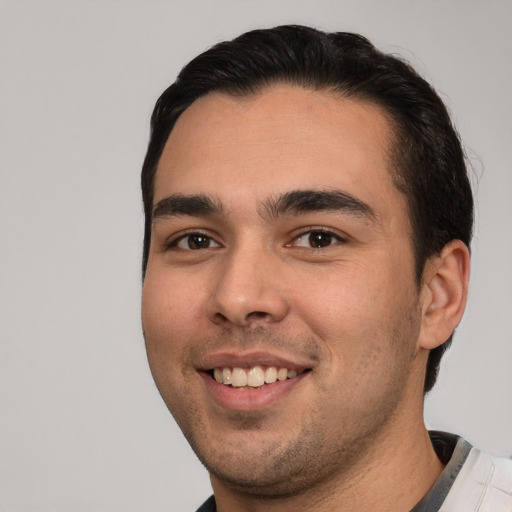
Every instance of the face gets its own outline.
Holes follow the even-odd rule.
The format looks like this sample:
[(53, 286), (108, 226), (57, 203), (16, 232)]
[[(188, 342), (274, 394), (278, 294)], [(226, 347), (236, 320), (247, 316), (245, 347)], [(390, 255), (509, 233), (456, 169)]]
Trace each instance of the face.
[(278, 86), (242, 100), (215, 93), (197, 100), (182, 114), (169, 138), (156, 173), (152, 239), (143, 292), (142, 315), (149, 361), (155, 381), (166, 403), (198, 456), (211, 472), (214, 484), (270, 495), (294, 492), (347, 471), (369, 454), (384, 434), (405, 424), (418, 412), (423, 380), (416, 353), (421, 321), (418, 287), (415, 283), (411, 231), (405, 199), (392, 183), (393, 166), (388, 157), (391, 135), (386, 117), (377, 107), (329, 93)]

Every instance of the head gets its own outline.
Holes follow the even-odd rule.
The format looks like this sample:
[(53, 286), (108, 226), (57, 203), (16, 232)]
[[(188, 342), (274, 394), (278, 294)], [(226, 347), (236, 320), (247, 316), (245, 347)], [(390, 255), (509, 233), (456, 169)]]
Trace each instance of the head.
[[(450, 337), (464, 309), (469, 265), (468, 249), (452, 212), (464, 171), (462, 152), (445, 111), (429, 87), (400, 62), (377, 53), (366, 40), (352, 35), (327, 35), (305, 28), (286, 27), (249, 34), (213, 49), (191, 63), (158, 102), (153, 120), (153, 132), (143, 174), (147, 225), (142, 317), (150, 367), (160, 392), (193, 448), (211, 473), (215, 493), (229, 488), (238, 493), (277, 498), (319, 488), (365, 472), (368, 467), (379, 468), (400, 443), (402, 457), (418, 446), (416, 432), (424, 431), (422, 410), (428, 355)], [(452, 186), (449, 202), (443, 195)]]
[[(451, 240), (460, 240), (469, 248), (473, 223), (473, 200), (462, 147), (445, 106), (432, 87), (407, 64), (398, 57), (380, 52), (364, 36), (348, 33), (325, 33), (308, 27), (283, 26), (268, 30), (255, 30), (228, 42), (218, 44), (191, 61), (181, 72), (176, 81), (159, 98), (152, 116), (150, 141), (142, 172), (142, 186), (145, 216), (145, 231), (143, 257), (143, 276), (146, 270), (150, 247), (153, 216), (155, 175), (166, 143), (180, 115), (200, 98), (216, 92), (236, 98), (250, 97), (276, 84), (294, 85), (311, 91), (330, 91), (342, 97), (375, 105), (385, 112), (392, 129), (391, 158), (394, 164), (393, 183), (405, 196), (412, 229), (416, 283), (420, 283), (428, 257), (439, 253)], [(451, 342), (452, 335), (444, 343), (430, 351), (423, 391), (428, 392), (435, 383), (441, 358)]]

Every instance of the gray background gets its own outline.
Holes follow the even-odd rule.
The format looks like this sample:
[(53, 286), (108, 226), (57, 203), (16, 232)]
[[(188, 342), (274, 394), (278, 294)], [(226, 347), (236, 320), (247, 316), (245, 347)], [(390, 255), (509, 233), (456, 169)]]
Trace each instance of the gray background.
[(0, 1), (0, 317), (0, 511), (192, 511), (210, 493), (207, 474), (194, 457), (157, 394), (146, 364), (139, 319), (142, 216), (138, 179), (147, 141), (149, 116), (159, 93), (171, 82), (182, 65), (210, 45), (251, 28), (294, 22), (311, 24), (324, 29), (362, 32), (383, 49), (404, 55), (435, 85), (449, 106), (469, 151), (478, 204), (471, 293), (467, 313), (443, 368), (439, 384), (427, 401), (426, 415), (429, 426), (461, 433), (474, 443), (496, 454), (512, 454), (512, 333), (510, 323), (512, 300), (512, 199), (512, 2), (508, 0), (409, 0), (163, 1)]

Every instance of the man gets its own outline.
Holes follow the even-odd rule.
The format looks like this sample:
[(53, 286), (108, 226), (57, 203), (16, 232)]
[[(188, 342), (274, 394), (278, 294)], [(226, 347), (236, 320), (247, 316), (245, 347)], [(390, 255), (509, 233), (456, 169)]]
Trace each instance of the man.
[(305, 27), (287, 26), (247, 33), (230, 42), (221, 43), (190, 62), (158, 101), (152, 118), (152, 133), (142, 175), (146, 221), (142, 318), (150, 367), (161, 395), (211, 477), (214, 495), (200, 510), (226, 512), (245, 510), (433, 511), (512, 510), (512, 464), (489, 457), (454, 435), (427, 432), (423, 419), (423, 396), (434, 386), (439, 362), (464, 311), (468, 289), (473, 202), (461, 145), (442, 102), (430, 86), (402, 61), (378, 51), (363, 37), (348, 33), (328, 34)]

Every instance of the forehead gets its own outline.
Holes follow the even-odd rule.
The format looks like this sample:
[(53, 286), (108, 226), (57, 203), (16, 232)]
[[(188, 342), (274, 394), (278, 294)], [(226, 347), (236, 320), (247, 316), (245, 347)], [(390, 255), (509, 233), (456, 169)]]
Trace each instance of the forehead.
[(390, 152), (392, 137), (391, 125), (381, 108), (369, 103), (346, 98), (330, 91), (316, 91), (290, 86), (276, 86), (243, 98), (234, 98), (224, 94), (214, 93), (198, 99), (179, 118), (166, 144), (156, 174), (154, 203), (170, 195), (178, 193), (186, 194), (207, 193), (229, 201), (237, 197), (247, 205), (252, 201), (264, 200), (269, 194), (304, 189), (336, 189), (346, 191), (371, 203), (387, 194), (387, 199), (402, 202), (403, 198), (393, 184), (392, 176), (393, 170)]

